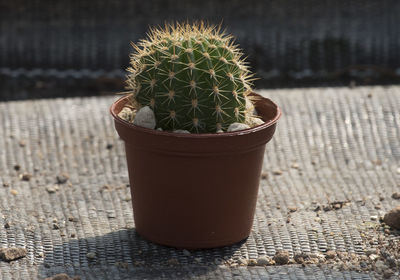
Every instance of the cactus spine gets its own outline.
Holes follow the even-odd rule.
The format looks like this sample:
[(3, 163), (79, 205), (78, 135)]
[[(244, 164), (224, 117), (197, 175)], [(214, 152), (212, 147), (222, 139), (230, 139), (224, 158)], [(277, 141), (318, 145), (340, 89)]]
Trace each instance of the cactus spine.
[(140, 41), (137, 45), (133, 44), (135, 51), (131, 56), (128, 78), (127, 82), (133, 106), (137, 109), (147, 105), (154, 111), (158, 128), (165, 130), (183, 129), (195, 133), (214, 133), (221, 130), (225, 131), (230, 124), (235, 122), (244, 123), (251, 115), (253, 110), (249, 103), (250, 83), (252, 75), (242, 57), (242, 53), (233, 42), (232, 37), (221, 32), (220, 28), (199, 23), (194, 25), (184, 24), (167, 25), (165, 28), (151, 29), (146, 40)]

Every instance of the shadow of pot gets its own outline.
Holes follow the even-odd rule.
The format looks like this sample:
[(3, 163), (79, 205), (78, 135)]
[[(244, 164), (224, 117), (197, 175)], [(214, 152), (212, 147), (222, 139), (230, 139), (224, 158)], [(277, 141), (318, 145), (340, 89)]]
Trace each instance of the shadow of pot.
[(277, 121), (281, 115), (280, 108), (270, 100), (257, 95), (259, 99), (255, 104), (256, 110), (266, 123), (249, 129), (233, 132), (209, 134), (183, 134), (166, 132), (139, 127), (122, 120), (117, 115), (128, 101), (127, 97), (122, 97), (113, 104), (110, 110), (115, 122), (116, 129), (125, 144), (130, 182), (135, 225), (137, 232), (145, 238), (156, 243), (179, 248), (196, 249), (226, 246), (240, 241), (248, 237), (251, 230), (256, 204), (260, 176), (266, 143), (271, 139), (275, 131)]

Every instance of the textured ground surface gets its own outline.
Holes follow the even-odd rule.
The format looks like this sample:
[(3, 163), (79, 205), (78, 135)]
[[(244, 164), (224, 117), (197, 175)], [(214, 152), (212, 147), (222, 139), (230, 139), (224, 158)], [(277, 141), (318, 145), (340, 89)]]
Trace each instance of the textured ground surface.
[[(277, 250), (287, 250), (292, 258), (299, 253), (326, 255), (327, 251), (347, 253), (357, 258), (378, 247), (393, 246), (399, 238), (398, 232), (385, 230), (379, 226), (379, 216), (400, 203), (391, 196), (400, 189), (400, 87), (366, 87), (353, 89), (335, 88), (267, 91), (261, 92), (282, 106), (283, 115), (274, 138), (267, 146), (253, 231), (247, 241), (230, 247), (190, 252), (163, 247), (145, 241), (135, 233), (123, 145), (116, 135), (108, 110), (114, 97), (64, 99), (0, 103), (0, 248), (23, 247), (27, 249), (26, 257), (9, 263), (0, 260), (0, 279), (41, 279), (64, 271), (71, 276), (78, 275), (83, 279), (136, 279), (179, 278), (220, 279), (359, 279), (382, 278), (384, 270), (377, 274), (377, 269), (363, 269), (358, 265), (337, 265), (323, 261), (319, 264), (272, 266), (247, 266), (262, 256), (274, 256)], [(389, 272), (385, 275), (394, 279), (399, 276)]]

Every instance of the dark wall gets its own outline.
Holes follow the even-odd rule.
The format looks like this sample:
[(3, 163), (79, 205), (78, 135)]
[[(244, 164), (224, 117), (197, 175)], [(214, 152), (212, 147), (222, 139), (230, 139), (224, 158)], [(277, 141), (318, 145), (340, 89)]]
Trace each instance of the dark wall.
[(400, 67), (400, 1), (394, 0), (302, 0), (257, 0), (211, 0), (195, 1), (181, 0), (143, 1), (115, 0), (111, 1), (77, 0), (65, 1), (43, 0), (0, 0), (0, 74), (16, 77), (20, 75), (74, 77), (86, 76), (95, 77), (105, 74), (111, 76), (122, 76), (128, 61), (128, 55), (131, 50), (129, 42), (138, 40), (143, 37), (149, 25), (162, 24), (166, 21), (205, 19), (212, 23), (220, 23), (236, 36), (238, 42), (248, 56), (253, 68), (263, 80), (279, 77), (298, 79), (310, 77), (329, 77), (352, 67), (371, 65), (387, 75), (395, 75)]

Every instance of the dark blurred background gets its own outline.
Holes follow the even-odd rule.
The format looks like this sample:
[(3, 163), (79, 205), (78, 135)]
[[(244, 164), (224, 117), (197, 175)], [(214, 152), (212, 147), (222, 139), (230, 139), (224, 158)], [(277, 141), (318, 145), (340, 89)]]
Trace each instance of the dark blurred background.
[(180, 0), (142, 1), (112, 0), (79, 0), (64, 1), (44, 0), (0, 0), (0, 100), (110, 94), (124, 89), (125, 71), (131, 50), (130, 41), (136, 41), (144, 37), (149, 26), (184, 20), (206, 20), (211, 23), (220, 23), (236, 36), (238, 42), (250, 61), (253, 70), (260, 79), (256, 83), (257, 88), (324, 86), (349, 86), (400, 83), (400, 1), (396, 0), (279, 0), (269, 1), (246, 0), (194, 1)]

